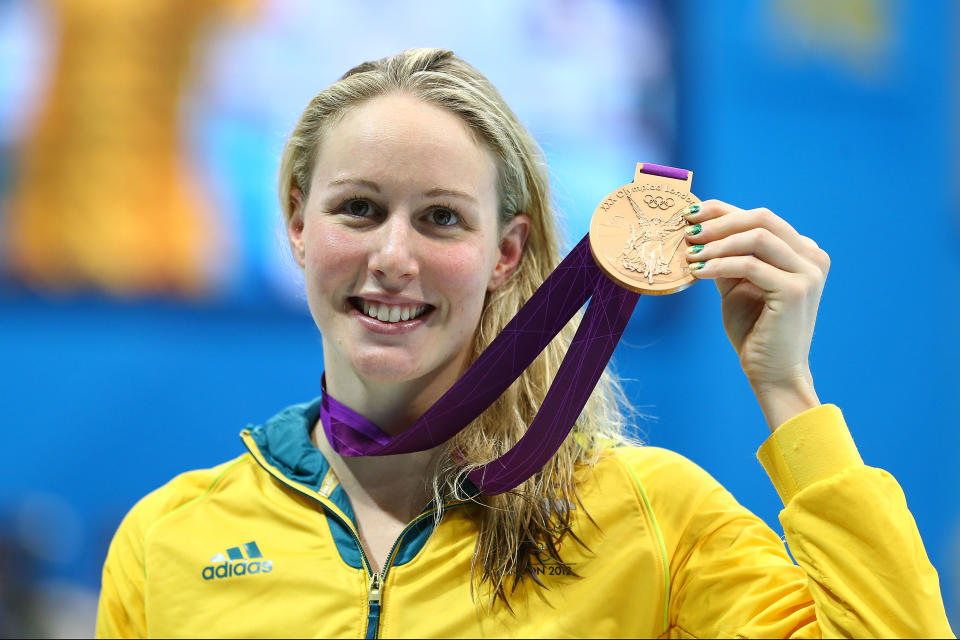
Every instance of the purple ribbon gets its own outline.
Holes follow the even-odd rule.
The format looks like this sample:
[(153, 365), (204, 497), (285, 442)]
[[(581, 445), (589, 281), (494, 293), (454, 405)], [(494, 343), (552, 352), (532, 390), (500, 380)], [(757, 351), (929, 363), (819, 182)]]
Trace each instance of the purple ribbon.
[(643, 166), (642, 173), (681, 180), (687, 180), (690, 172), (688, 170), (649, 163), (644, 163)]
[(518, 313), (450, 389), (408, 429), (395, 437), (388, 435), (367, 419), (327, 394), (324, 382), (320, 418), (328, 440), (335, 451), (344, 456), (389, 455), (430, 449), (448, 440), (475, 419), (509, 387), (562, 329), (590, 297), (590, 304), (539, 411), (525, 434), (508, 453), (470, 473), (469, 477), (484, 494), (493, 495), (507, 491), (527, 480), (552, 457), (560, 447), (586, 403), (628, 322), (640, 295), (617, 285), (602, 273), (591, 255), (589, 237), (585, 236), (543, 283)]

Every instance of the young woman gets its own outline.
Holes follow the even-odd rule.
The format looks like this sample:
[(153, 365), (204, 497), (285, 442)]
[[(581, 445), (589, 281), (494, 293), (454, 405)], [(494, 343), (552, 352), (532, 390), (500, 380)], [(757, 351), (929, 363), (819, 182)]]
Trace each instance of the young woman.
[[(773, 432), (758, 454), (786, 505), (781, 518), (797, 567), (776, 535), (695, 464), (667, 450), (632, 445), (625, 436), (615, 379), (604, 377), (562, 448), (536, 475), (509, 493), (480, 495), (465, 474), (511, 449), (535, 415), (573, 333), (568, 327), (498, 401), (452, 440), (431, 450), (390, 456), (344, 457), (334, 451), (320, 422), (320, 400), (286, 409), (265, 424), (241, 434), (249, 452), (216, 468), (185, 473), (140, 501), (121, 524), (106, 560), (97, 632), (101, 636), (529, 637), (620, 636), (950, 636), (936, 577), (896, 480), (863, 464), (837, 407), (819, 403), (808, 366), (808, 352), (829, 257), (772, 212), (709, 201), (687, 215), (691, 266), (698, 277), (717, 281), (726, 331)], [(286, 145), (280, 169), (280, 197), (294, 258), (304, 271), (309, 308), (322, 334), (326, 393), (394, 436), (403, 432), (445, 392), (509, 321), (559, 262), (558, 237), (542, 156), (490, 82), (447, 50), (413, 50), (355, 68), (311, 101)]]

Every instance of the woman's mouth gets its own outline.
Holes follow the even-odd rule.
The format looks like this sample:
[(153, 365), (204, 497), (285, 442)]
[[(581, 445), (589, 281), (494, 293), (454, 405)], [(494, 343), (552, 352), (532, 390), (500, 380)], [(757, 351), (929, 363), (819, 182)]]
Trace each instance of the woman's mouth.
[(364, 316), (386, 324), (400, 324), (417, 320), (433, 311), (435, 307), (428, 304), (390, 304), (373, 302), (357, 297), (349, 297), (348, 301), (350, 306)]

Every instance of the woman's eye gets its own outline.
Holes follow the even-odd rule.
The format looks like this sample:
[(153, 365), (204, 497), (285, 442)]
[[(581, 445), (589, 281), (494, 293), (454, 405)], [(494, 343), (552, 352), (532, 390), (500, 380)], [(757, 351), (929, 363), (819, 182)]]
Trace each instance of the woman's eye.
[(432, 222), (441, 226), (451, 226), (459, 222), (459, 218), (456, 213), (448, 209), (443, 208), (433, 209), (430, 215)]
[(349, 201), (345, 204), (344, 209), (348, 214), (359, 217), (366, 217), (371, 215), (374, 213), (372, 205), (369, 201), (361, 199), (354, 199)]

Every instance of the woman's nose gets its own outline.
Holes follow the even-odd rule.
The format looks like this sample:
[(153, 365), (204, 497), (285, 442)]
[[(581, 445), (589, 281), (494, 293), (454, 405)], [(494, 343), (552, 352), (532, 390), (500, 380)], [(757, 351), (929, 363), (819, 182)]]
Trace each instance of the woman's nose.
[(419, 270), (415, 247), (416, 234), (409, 221), (405, 216), (394, 214), (388, 216), (386, 221), (375, 233), (375, 243), (369, 259), (369, 269), (381, 280), (398, 284), (417, 277)]

